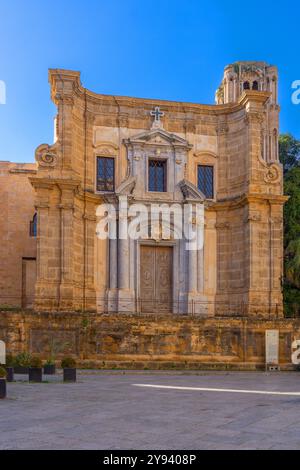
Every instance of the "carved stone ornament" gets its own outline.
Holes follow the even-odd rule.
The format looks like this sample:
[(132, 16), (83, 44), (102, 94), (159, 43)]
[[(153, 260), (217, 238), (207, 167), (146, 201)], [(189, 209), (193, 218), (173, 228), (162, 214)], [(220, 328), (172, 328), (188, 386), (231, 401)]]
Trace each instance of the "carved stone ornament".
[(264, 180), (267, 184), (268, 183), (274, 184), (279, 182), (280, 180), (280, 174), (277, 167), (274, 165), (270, 165), (265, 172), (264, 176)]
[(225, 122), (221, 122), (217, 124), (216, 131), (217, 135), (223, 135), (228, 133), (229, 129), (229, 127), (227, 123)]
[(246, 217), (246, 222), (249, 221), (256, 222), (260, 222), (261, 220), (261, 213), (257, 211), (255, 212), (250, 212)]
[(124, 195), (128, 196), (128, 195), (132, 194), (136, 184), (136, 177), (130, 176), (128, 176), (115, 191), (118, 196), (124, 196)]
[(194, 185), (190, 182), (186, 180), (182, 180), (179, 184), (179, 186), (181, 190), (185, 200), (191, 200), (200, 202), (204, 202), (206, 198), (204, 194)]
[(222, 230), (231, 228), (230, 227), (230, 226), (229, 222), (218, 222), (215, 224), (215, 228), (218, 230)]
[(246, 125), (253, 124), (262, 124), (264, 121), (264, 115), (258, 112), (250, 112), (252, 113), (248, 113), (245, 117), (245, 123)]
[(64, 105), (68, 105), (73, 106), (74, 104), (74, 100), (73, 96), (70, 96), (59, 93), (56, 93), (54, 97), (54, 102), (58, 104), (61, 103)]
[(47, 144), (41, 144), (36, 150), (35, 154), (35, 158), (38, 163), (40, 167), (45, 167), (52, 168), (56, 166), (57, 162), (57, 157), (56, 150), (55, 146), (50, 146)]
[(165, 146), (174, 146), (174, 147), (186, 150), (190, 150), (192, 147), (188, 142), (188, 141), (174, 134), (168, 132), (160, 128), (158, 129), (155, 128), (150, 130), (124, 140), (123, 142), (127, 148), (140, 146), (144, 147), (145, 145), (158, 146), (162, 147)]
[(105, 143), (101, 144), (95, 145), (95, 150), (97, 154), (97, 155), (101, 156), (114, 157), (118, 154), (118, 150), (116, 146), (108, 143)]

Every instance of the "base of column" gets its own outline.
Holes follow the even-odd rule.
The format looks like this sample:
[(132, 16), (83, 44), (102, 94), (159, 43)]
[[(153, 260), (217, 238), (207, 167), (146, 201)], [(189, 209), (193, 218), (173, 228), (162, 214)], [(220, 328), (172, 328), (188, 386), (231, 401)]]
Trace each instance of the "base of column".
[(118, 311), (118, 289), (109, 289), (107, 296), (107, 304), (106, 309), (108, 313), (117, 313)]
[(213, 316), (213, 305), (210, 304), (207, 300), (205, 296), (196, 292), (189, 292), (187, 296), (187, 300), (189, 312), (187, 313), (194, 315), (198, 315), (207, 317), (208, 316)]
[(43, 280), (36, 282), (35, 288), (34, 311), (57, 311), (59, 306), (59, 287), (58, 283), (56, 283), (46, 280), (48, 281)]
[(74, 291), (72, 283), (67, 283), (67, 282), (61, 284), (59, 290), (59, 310), (62, 311), (72, 311), (74, 308)]
[(119, 289), (118, 292), (118, 313), (135, 313), (136, 308), (135, 305), (135, 300), (134, 291), (127, 289)]

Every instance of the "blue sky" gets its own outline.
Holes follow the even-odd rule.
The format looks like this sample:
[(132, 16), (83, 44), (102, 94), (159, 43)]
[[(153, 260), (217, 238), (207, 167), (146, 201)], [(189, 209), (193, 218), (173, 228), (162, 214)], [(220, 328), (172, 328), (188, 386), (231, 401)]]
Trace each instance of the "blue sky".
[(208, 103), (214, 103), (214, 93), (221, 80), (224, 66), (238, 60), (263, 60), (278, 66), (280, 74), (281, 132), (290, 132), (300, 139), (300, 107), (291, 103), (291, 85), (294, 80), (300, 80), (299, 37), (299, 10), (295, 2), (263, 1), (188, 0), (184, 1), (173, 0), (25, 0), (0, 0), (0, 79), (6, 83), (7, 101), (5, 105), (0, 105), (0, 160), (34, 162), (34, 150), (40, 143), (52, 143), (55, 108), (49, 98), (48, 68), (63, 68), (81, 71), (83, 86), (101, 93)]

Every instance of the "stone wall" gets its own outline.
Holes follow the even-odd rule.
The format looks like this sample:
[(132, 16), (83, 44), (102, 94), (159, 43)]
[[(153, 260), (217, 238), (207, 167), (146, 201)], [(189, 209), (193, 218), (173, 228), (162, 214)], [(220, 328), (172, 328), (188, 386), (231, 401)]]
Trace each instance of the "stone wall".
[(58, 360), (64, 355), (72, 355), (77, 358), (79, 364), (86, 367), (151, 369), (166, 368), (198, 369), (206, 368), (251, 369), (264, 368), (265, 352), (265, 329), (276, 329), (280, 330), (280, 365), (282, 369), (292, 368), (291, 359), (291, 345), (293, 340), (300, 338), (300, 320), (255, 320), (238, 318), (204, 319), (170, 316), (105, 315), (72, 313), (35, 313), (26, 311), (12, 312), (0, 312), (0, 336), (7, 344), (8, 352), (15, 354), (24, 351), (28, 351), (45, 359), (53, 352)]
[(8, 305), (19, 307), (28, 305), (33, 302), (36, 265), (36, 238), (30, 236), (30, 222), (33, 218), (35, 210), (34, 205), (34, 190), (29, 181), (29, 176), (33, 176), (36, 172), (36, 164), (27, 164), (13, 163), (2, 161), (0, 165), (0, 272), (0, 306)]

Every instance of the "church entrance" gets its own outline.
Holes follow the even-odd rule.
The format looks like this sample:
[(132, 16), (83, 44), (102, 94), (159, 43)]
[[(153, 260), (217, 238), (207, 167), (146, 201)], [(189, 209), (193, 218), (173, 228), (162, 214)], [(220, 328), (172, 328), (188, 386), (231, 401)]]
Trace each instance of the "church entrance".
[(140, 299), (141, 311), (145, 313), (168, 313), (172, 312), (172, 286), (173, 278), (172, 274), (173, 266), (173, 248), (166, 246), (152, 246), (142, 245), (140, 253)]

